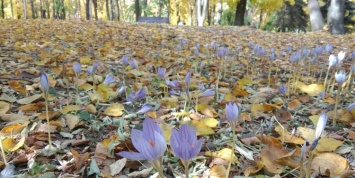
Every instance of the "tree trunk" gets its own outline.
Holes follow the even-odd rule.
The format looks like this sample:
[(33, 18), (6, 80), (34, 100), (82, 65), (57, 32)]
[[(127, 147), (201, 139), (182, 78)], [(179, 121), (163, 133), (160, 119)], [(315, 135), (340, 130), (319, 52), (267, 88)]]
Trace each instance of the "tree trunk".
[(90, 20), (90, 6), (89, 8), (90, 4), (90, 0), (86, 0), (85, 8), (86, 12), (86, 19), (89, 20)]
[(139, 0), (135, 0), (135, 10), (136, 20), (137, 22), (140, 16), (140, 9)]
[(81, 18), (81, 0), (78, 0), (78, 13), (77, 11), (78, 15), (78, 18)]
[(112, 16), (111, 14), (112, 20), (116, 20), (116, 13), (115, 6), (116, 8), (115, 1), (116, 0), (110, 0), (111, 10), (111, 12)]
[(223, 11), (222, 2), (218, 2), (217, 5), (217, 15), (216, 19), (217, 25), (221, 25), (222, 13)]
[(64, 0), (61, 1), (61, 6), (62, 10), (61, 8), (62, 12), (62, 19), (66, 19), (66, 14), (65, 7)]
[(142, 6), (144, 10), (143, 12), (143, 16), (146, 17), (148, 16), (146, 15), (148, 15), (146, 11), (147, 11), (147, 9), (148, 1), (146, 0), (142, 0)]
[(46, 0), (46, 10), (47, 18), (50, 19), (50, 11), (49, 8), (50, 10), (49, 0)]
[(56, 11), (57, 5), (55, 0), (52, 0), (52, 15), (53, 19), (56, 19), (57, 18)]
[(162, 6), (161, 1), (163, 0), (158, 0), (158, 17), (161, 17)]
[(31, 16), (33, 20), (34, 19), (36, 18), (36, 14), (34, 6), (34, 0), (30, 0), (30, 5), (32, 14), (31, 12)]
[(119, 4), (119, 0), (116, 0), (117, 16), (117, 21), (120, 21), (120, 11)]
[(207, 12), (207, 8), (208, 0), (196, 0), (197, 16), (197, 23), (198, 21), (197, 25), (199, 26), (203, 26), (205, 21)]
[(244, 24), (244, 17), (246, 9), (246, 6), (247, 0), (241, 0), (237, 3), (235, 15), (234, 25), (237, 26), (243, 26)]
[(110, 20), (111, 20), (110, 17), (110, 11), (109, 6), (109, 2), (110, 1), (106, 0), (106, 14), (107, 12), (106, 16), (107, 14), (107, 19)]
[(263, 12), (261, 8), (259, 16), (259, 29), (261, 29), (263, 18)]
[(310, 22), (312, 31), (315, 31), (322, 30), (324, 26), (323, 16), (322, 16), (318, 0), (308, 0), (308, 6), (310, 17)]
[(1, 16), (4, 20), (5, 17), (4, 6), (4, 0), (1, 0)]
[(27, 19), (27, 5), (26, 0), (23, 0), (23, 11), (24, 19)]
[(97, 7), (98, 9), (97, 4), (97, 0), (92, 0), (94, 8), (95, 21), (96, 20), (98, 20), (98, 12)]
[(332, 34), (343, 34), (345, 33), (344, 24), (344, 0), (331, 0), (331, 3), (329, 7), (327, 16), (328, 16), (327, 22), (328, 24), (329, 29)]
[(13, 5), (13, 1), (11, 0), (10, 1), (11, 11), (11, 16), (13, 20), (14, 18)]

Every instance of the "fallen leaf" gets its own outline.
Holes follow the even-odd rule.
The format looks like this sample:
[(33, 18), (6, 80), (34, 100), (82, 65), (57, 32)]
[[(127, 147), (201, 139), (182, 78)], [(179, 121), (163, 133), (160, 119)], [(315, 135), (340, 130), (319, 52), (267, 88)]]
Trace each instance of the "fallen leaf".
[(345, 171), (349, 169), (349, 165), (346, 159), (342, 157), (337, 154), (333, 153), (324, 153), (316, 156), (313, 160), (311, 165), (311, 169), (314, 171), (320, 171), (320, 174), (328, 176), (332, 175), (333, 176), (340, 175), (344, 173)]
[(110, 175), (113, 176), (114, 176), (121, 172), (121, 171), (124, 167), (127, 161), (127, 159), (125, 158), (118, 160), (114, 163), (110, 165)]
[(108, 107), (105, 110), (103, 114), (110, 116), (116, 116), (114, 117), (121, 116), (123, 114), (124, 106), (122, 104), (114, 103), (112, 104)]

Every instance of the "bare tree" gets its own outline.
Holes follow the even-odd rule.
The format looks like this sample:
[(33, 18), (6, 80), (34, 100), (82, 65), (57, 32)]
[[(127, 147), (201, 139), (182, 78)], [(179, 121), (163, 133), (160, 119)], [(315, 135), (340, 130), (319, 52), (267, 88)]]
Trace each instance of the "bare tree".
[(23, 9), (24, 13), (23, 11), (24, 17), (24, 19), (27, 19), (27, 5), (26, 0), (23, 0)]
[(222, 14), (223, 10), (223, 5), (222, 7), (223, 1), (219, 1), (217, 4), (217, 14), (216, 21), (217, 25), (221, 25)]
[(234, 25), (237, 26), (243, 26), (244, 24), (244, 19), (246, 8), (247, 0), (240, 0), (237, 4), (235, 15)]
[(330, 32), (333, 34), (343, 34), (345, 33), (344, 24), (344, 0), (331, 0), (331, 3), (329, 7), (327, 17), (327, 21), (329, 28)]
[(203, 26), (205, 21), (207, 12), (207, 8), (208, 0), (196, 0), (197, 16), (197, 25), (199, 26)]
[(312, 31), (315, 31), (322, 30), (324, 26), (323, 16), (322, 16), (318, 0), (308, 0), (308, 5), (310, 20), (311, 27)]

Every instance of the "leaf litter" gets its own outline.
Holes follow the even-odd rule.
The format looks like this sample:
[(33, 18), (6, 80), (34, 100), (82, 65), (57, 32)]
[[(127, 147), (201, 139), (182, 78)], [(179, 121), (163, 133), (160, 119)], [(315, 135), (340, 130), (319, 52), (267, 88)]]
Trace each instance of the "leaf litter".
[[(115, 153), (122, 151), (136, 151), (129, 138), (131, 128), (141, 129), (143, 117), (148, 116), (160, 123), (165, 138), (169, 144), (171, 130), (185, 123), (196, 130), (198, 136), (206, 138), (201, 151), (193, 161), (191, 171), (198, 177), (223, 177), (231, 157), (231, 144), (237, 144), (237, 148), (233, 153), (231, 176), (279, 175), (285, 177), (299, 176), (300, 150), (305, 139), (310, 144), (315, 138), (315, 128), (321, 111), (328, 111), (328, 121), (333, 120), (336, 91), (342, 90), (340, 102), (336, 111), (337, 128), (332, 128), (329, 121), (316, 149), (311, 168), (314, 175), (333, 176), (347, 176), (353, 174), (355, 164), (354, 150), (342, 148), (351, 146), (355, 136), (355, 109), (346, 109), (355, 99), (353, 78), (341, 86), (336, 85), (334, 70), (330, 71), (328, 86), (323, 85), (330, 54), (345, 51), (347, 56), (340, 68), (350, 75), (354, 61), (352, 54), (355, 46), (352, 35), (334, 36), (322, 32), (299, 34), (266, 32), (245, 27), (206, 27), (202, 28), (157, 24), (147, 24), (107, 22), (40, 20), (1, 20), (0, 59), (3, 66), (0, 71), (0, 136), (6, 157), (0, 164), (4, 170), (10, 169), (7, 163), (14, 164), (17, 177), (59, 176), (72, 177), (84, 176), (119, 177), (146, 177), (155, 173), (146, 162), (134, 161), (120, 157)], [(228, 102), (238, 103), (241, 111), (236, 129), (238, 136), (238, 143), (231, 143), (231, 129), (226, 119), (225, 106)], [(50, 127), (45, 121), (44, 99), (40, 89), (39, 76), (41, 72), (47, 72), (50, 88), (49, 93)], [(165, 160), (164, 174), (168, 177), (182, 176), (184, 172), (180, 162), (168, 151)], [(47, 134), (49, 129), (55, 149), (53, 154), (47, 154), (48, 139)], [(72, 68), (76, 61), (82, 66), (78, 76)], [(295, 62), (292, 57), (298, 54), (304, 57)], [(326, 44), (332, 44), (333, 50), (327, 52)], [(158, 67), (166, 69), (165, 73), (159, 75)], [(192, 73), (190, 81), (186, 81), (185, 76)], [(107, 81), (107, 73), (112, 76), (112, 81)], [(97, 69), (90, 71), (96, 61)], [(143, 106), (152, 106), (147, 112)], [(273, 60), (271, 49), (275, 51)], [(316, 61), (310, 62), (315, 55)], [(319, 97), (326, 90), (325, 96)]]

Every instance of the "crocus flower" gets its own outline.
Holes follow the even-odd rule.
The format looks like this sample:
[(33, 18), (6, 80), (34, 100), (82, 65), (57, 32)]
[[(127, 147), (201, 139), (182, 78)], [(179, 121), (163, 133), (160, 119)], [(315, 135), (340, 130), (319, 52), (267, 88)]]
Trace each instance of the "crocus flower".
[(335, 79), (338, 84), (341, 85), (343, 84), (346, 78), (346, 76), (345, 71), (339, 71), (341, 72), (336, 72), (335, 75)]
[(209, 89), (205, 90), (202, 94), (204, 96), (214, 96), (215, 92), (213, 89)]
[(189, 86), (191, 77), (191, 72), (187, 72), (185, 76), (185, 82), (187, 86)]
[(170, 140), (171, 149), (175, 155), (184, 161), (187, 161), (191, 159), (196, 156), (200, 152), (204, 139), (202, 138), (198, 140), (197, 141), (197, 136), (195, 131), (188, 126), (188, 125), (184, 124), (178, 131), (175, 129), (172, 130), (172, 134)]
[(97, 68), (99, 64), (98, 60), (97, 62), (96, 60), (93, 64), (93, 71), (97, 70)]
[(326, 44), (325, 47), (325, 51), (328, 55), (330, 53), (333, 48), (333, 45), (329, 44)]
[(118, 90), (118, 93), (121, 94), (125, 93), (126, 90), (125, 86), (121, 86)]
[(47, 74), (44, 72), (42, 72), (40, 76), (40, 82), (42, 90), (43, 94), (44, 92), (45, 97), (47, 97), (49, 92), (49, 84)]
[(75, 73), (76, 76), (79, 76), (81, 71), (81, 64), (77, 62), (76, 61), (73, 65), (73, 69)]
[(113, 76), (109, 74), (107, 74), (103, 83), (107, 85), (113, 83), (115, 80)]
[(234, 103), (228, 102), (230, 103), (226, 104), (226, 117), (233, 127), (236, 123), (237, 118), (238, 119), (239, 114), (239, 110), (236, 104)]
[(146, 117), (143, 122), (143, 130), (141, 131), (136, 129), (132, 129), (131, 132), (131, 138), (133, 145), (138, 151), (139, 152), (134, 152), (122, 151), (117, 154), (121, 156), (132, 160), (145, 160), (152, 161), (161, 160), (161, 159), (165, 152), (167, 148), (167, 144), (165, 138), (164, 139), (162, 130), (156, 122), (148, 117)]
[(321, 135), (326, 125), (327, 121), (327, 114), (324, 112), (322, 112), (318, 120), (317, 127), (316, 125), (316, 130), (315, 135), (316, 133), (316, 138), (319, 138)]
[(338, 62), (336, 57), (332, 54), (332, 55), (329, 56), (329, 68), (330, 68), (336, 65), (337, 63)]
[(199, 56), (199, 52), (198, 49), (195, 49), (194, 52), (194, 56), (198, 57)]
[(347, 54), (343, 51), (340, 51), (337, 56), (339, 61), (340, 62), (342, 62), (345, 58), (345, 54)]
[(285, 51), (288, 52), (290, 52), (292, 50), (292, 46), (288, 45), (285, 47)]
[(87, 74), (91, 76), (93, 73), (94, 72), (93, 67), (89, 67), (86, 71)]
[(178, 44), (176, 50), (179, 51), (181, 50), (181, 46), (182, 45)]
[(151, 110), (153, 107), (147, 104), (144, 104), (138, 112), (137, 110), (137, 113), (142, 114), (143, 114)]
[(161, 46), (163, 47), (167, 44), (166, 43), (163, 39), (161, 42)]
[(129, 57), (128, 55), (123, 55), (122, 58), (122, 63), (123, 65), (127, 65)]
[(305, 155), (307, 146), (305, 145), (307, 145), (307, 141), (305, 139), (303, 146), (302, 144), (301, 153), (301, 159), (305, 159)]
[(313, 151), (316, 147), (321, 137), (321, 135), (326, 125), (327, 121), (327, 114), (324, 112), (322, 112), (318, 120), (318, 124), (317, 122), (315, 137), (316, 136), (315, 140), (313, 141), (310, 147), (310, 150)]
[(157, 75), (159, 79), (163, 79), (165, 75), (166, 71), (166, 69), (167, 68), (159, 67), (157, 69)]
[(350, 59), (351, 58), (353, 61), (355, 58), (355, 51), (354, 49), (351, 53)]
[(353, 103), (348, 106), (346, 111), (349, 112), (353, 109), (355, 109), (355, 102)]
[(135, 99), (138, 100), (142, 99), (146, 97), (146, 93), (145, 93), (144, 89), (139, 89), (141, 90), (138, 90), (136, 94)]
[(129, 65), (134, 69), (136, 69), (138, 66), (136, 59), (132, 59), (134, 60), (129, 61)]
[(285, 85), (281, 85), (279, 88), (279, 92), (281, 95), (285, 95), (287, 91), (287, 89)]

